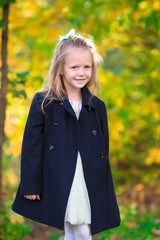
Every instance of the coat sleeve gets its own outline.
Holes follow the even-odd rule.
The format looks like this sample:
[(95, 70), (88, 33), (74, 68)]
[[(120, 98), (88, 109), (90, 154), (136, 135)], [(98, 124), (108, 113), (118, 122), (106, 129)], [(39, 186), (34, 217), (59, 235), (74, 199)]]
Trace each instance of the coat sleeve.
[(108, 158), (109, 161), (109, 134), (108, 123), (107, 110), (104, 102), (102, 102), (101, 112), (100, 113), (101, 125), (104, 138), (106, 149), (107, 154)]
[(44, 119), (44, 115), (41, 109), (40, 93), (36, 93), (33, 98), (30, 108), (25, 128), (23, 137), (21, 155), (21, 180), (20, 189), (21, 195), (26, 195), (41, 194), (42, 169), (43, 147), (43, 139)]

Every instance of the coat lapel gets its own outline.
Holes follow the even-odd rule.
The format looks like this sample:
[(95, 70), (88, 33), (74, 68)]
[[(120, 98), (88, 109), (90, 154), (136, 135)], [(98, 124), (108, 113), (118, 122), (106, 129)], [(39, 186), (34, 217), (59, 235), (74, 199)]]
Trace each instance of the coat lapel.
[[(91, 95), (91, 93), (87, 87), (85, 85), (82, 89), (82, 107), (85, 107), (90, 108), (88, 107), (95, 109), (95, 104), (94, 106), (93, 99), (91, 102), (89, 99)], [(66, 95), (66, 99), (65, 101), (60, 103), (65, 109), (67, 111), (71, 114), (77, 119), (76, 115), (71, 105), (67, 96)]]

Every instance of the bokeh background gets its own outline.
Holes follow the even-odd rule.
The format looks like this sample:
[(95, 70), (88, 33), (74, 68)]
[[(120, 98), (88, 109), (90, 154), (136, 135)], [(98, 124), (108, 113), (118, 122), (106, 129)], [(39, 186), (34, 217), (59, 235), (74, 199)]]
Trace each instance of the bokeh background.
[[(160, 0), (70, 0), (66, 1), (62, 0), (17, 0), (10, 4), (8, 46), (8, 76), (7, 105), (5, 125), (5, 140), (3, 146), (3, 171), (2, 186), (3, 210), (2, 219), (0, 223), (2, 239), (8, 240), (19, 239), (27, 240), (32, 239), (58, 239), (64, 233), (58, 230), (22, 217), (11, 210), (11, 205), (14, 199), (20, 178), (20, 156), (23, 133), (30, 105), (34, 92), (41, 89), (49, 68), (54, 49), (59, 39), (59, 35), (64, 35), (72, 29), (92, 35), (99, 50), (104, 60), (103, 64), (99, 67), (99, 71), (102, 99), (107, 105), (110, 142), (110, 160), (115, 188), (122, 220), (120, 227), (95, 235), (93, 239), (114, 240), (120, 240), (135, 239), (139, 240), (160, 239), (160, 80)], [(0, 21), (0, 33), (2, 36), (3, 23)], [(0, 8), (0, 16), (2, 17), (2, 2)]]

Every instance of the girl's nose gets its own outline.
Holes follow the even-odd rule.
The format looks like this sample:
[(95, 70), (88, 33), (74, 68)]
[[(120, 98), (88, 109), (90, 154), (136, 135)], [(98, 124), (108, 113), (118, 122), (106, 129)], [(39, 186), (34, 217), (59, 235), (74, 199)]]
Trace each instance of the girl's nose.
[(78, 72), (78, 75), (82, 75), (83, 77), (84, 73), (84, 69), (82, 68), (80, 68)]

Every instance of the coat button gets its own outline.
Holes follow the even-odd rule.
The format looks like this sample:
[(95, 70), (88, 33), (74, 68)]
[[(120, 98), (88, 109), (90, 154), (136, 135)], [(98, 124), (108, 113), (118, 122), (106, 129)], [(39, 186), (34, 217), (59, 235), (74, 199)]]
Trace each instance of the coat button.
[(63, 103), (64, 102), (59, 102), (59, 105), (62, 105)]
[(95, 135), (97, 134), (97, 131), (96, 130), (92, 130), (92, 134)]
[(104, 153), (101, 153), (100, 156), (100, 158), (104, 158)]
[(55, 127), (56, 126), (59, 126), (59, 123), (58, 122), (54, 122)]
[(88, 107), (88, 111), (91, 112), (92, 110), (92, 108), (90, 107)]
[(55, 149), (55, 147), (51, 145), (49, 148), (50, 151), (54, 151)]

